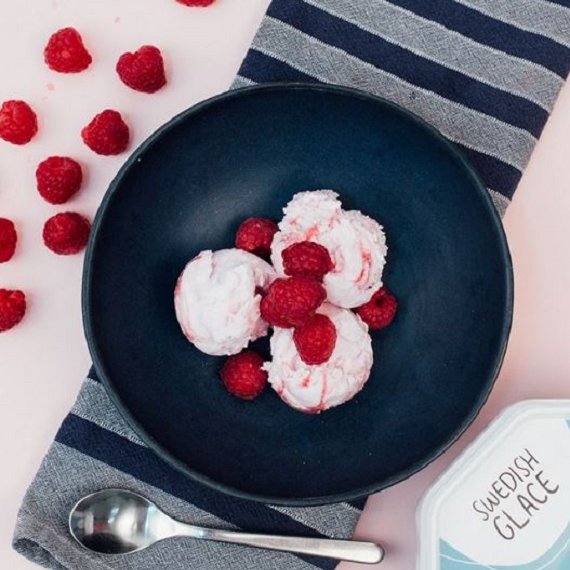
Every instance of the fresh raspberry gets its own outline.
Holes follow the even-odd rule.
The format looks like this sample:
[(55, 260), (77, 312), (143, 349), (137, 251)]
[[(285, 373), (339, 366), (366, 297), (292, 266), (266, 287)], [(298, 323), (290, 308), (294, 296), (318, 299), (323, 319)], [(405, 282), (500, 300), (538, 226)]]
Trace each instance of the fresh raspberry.
[(278, 279), (274, 281), (261, 301), (261, 317), (271, 325), (284, 328), (288, 328), (303, 325), (313, 316), (316, 310), (326, 298), (326, 293), (321, 283), (311, 278), (303, 276), (297, 276), (287, 279)]
[(387, 288), (383, 287), (373, 295), (370, 301), (354, 310), (372, 330), (376, 330), (384, 328), (391, 324), (396, 314), (398, 303), (396, 298)]
[(222, 368), (220, 374), (223, 384), (230, 393), (241, 399), (248, 400), (252, 400), (261, 394), (266, 386), (268, 375), (266, 371), (262, 369), (264, 361), (262, 357), (257, 353), (250, 351), (244, 351), (239, 354), (229, 357)]
[(205, 7), (209, 6), (215, 2), (217, 0), (176, 0), (177, 2), (186, 6), (193, 7)]
[(71, 27), (67, 27), (55, 32), (50, 38), (44, 50), (44, 59), (49, 68), (55, 71), (65, 73), (78, 73), (88, 68), (92, 61), (92, 57), (85, 47), (81, 36), (77, 30)]
[(24, 317), (26, 310), (26, 296), (21, 290), (14, 290), (0, 289), (0, 333), (9, 330), (18, 324)]
[(88, 147), (99, 155), (117, 155), (124, 151), (128, 146), (130, 136), (128, 126), (117, 111), (107, 109), (93, 118), (93, 119), (81, 132), (83, 140)]
[(300, 327), (296, 328), (293, 335), (294, 343), (301, 358), (306, 364), (313, 365), (323, 364), (329, 360), (335, 348), (337, 336), (337, 331), (335, 326), (331, 319), (325, 315), (319, 314), (315, 314), (309, 321)]
[(52, 204), (63, 204), (73, 196), (80, 188), (82, 181), (82, 170), (80, 165), (74, 160), (68, 157), (51, 156), (40, 163), (36, 170), (37, 189), (40, 195), (48, 202)]
[(261, 218), (250, 218), (241, 223), (236, 234), (235, 244), (236, 248), (241, 249), (262, 257), (268, 257), (270, 253), (272, 241), (275, 234), (278, 230), (277, 224), (272, 220)]
[(310, 241), (303, 241), (292, 245), (283, 250), (282, 255), (284, 270), (287, 275), (306, 275), (322, 281), (324, 275), (333, 269), (333, 263), (328, 251), (324, 246)]
[(14, 144), (21, 145), (28, 143), (34, 137), (38, 130), (37, 117), (34, 111), (26, 102), (19, 100), (10, 100), (3, 103), (0, 109), (0, 137), (6, 141)]
[(17, 240), (17, 233), (14, 224), (11, 220), (4, 218), (0, 218), (0, 263), (9, 261), (14, 256)]
[(145, 45), (133, 53), (128, 52), (121, 55), (116, 65), (116, 70), (122, 82), (133, 89), (147, 93), (153, 93), (159, 90), (166, 84), (166, 80), (162, 55), (159, 49), (153, 46)]
[(83, 249), (87, 243), (90, 231), (90, 222), (84, 217), (76, 213), (68, 212), (58, 214), (47, 220), (44, 226), (43, 233), (43, 239), (46, 246), (55, 253), (59, 255), (69, 255), (77, 253)]

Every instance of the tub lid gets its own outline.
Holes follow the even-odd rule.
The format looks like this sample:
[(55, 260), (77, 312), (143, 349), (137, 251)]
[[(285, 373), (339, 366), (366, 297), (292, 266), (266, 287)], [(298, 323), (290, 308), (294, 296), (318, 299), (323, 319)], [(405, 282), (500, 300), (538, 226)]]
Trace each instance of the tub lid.
[(420, 543), (418, 567), (422, 570), (570, 570), (570, 400), (529, 400), (507, 408), (462, 454), (425, 495), (418, 512), (418, 520)]

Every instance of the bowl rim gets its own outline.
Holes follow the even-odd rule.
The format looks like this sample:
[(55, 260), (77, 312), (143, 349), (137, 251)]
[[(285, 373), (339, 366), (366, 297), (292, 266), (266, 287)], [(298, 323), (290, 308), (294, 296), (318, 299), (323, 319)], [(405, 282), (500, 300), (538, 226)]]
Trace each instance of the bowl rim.
[[(513, 320), (514, 286), (512, 260), (501, 219), (486, 187), (473, 167), (456, 146), (433, 126), (412, 112), (382, 97), (353, 88), (338, 85), (298, 82), (273, 82), (227, 91), (200, 102), (176, 115), (160, 127), (136, 148), (121, 167), (107, 189), (95, 216), (84, 259), (82, 285), (82, 319), (88, 347), (96, 372), (111, 400), (127, 423), (144, 443), (166, 463), (188, 477), (215, 490), (234, 497), (274, 505), (297, 507), (312, 506), (353, 501), (364, 498), (406, 480), (423, 469), (438, 458), (457, 441), (475, 419), (488, 398), (500, 371), (504, 359)], [(188, 118), (229, 100), (247, 97), (253, 94), (280, 90), (324, 92), (359, 98), (390, 108), (429, 132), (460, 162), (482, 199), (498, 238), (498, 244), (503, 261), (505, 289), (505, 309), (501, 333), (501, 342), (497, 349), (492, 371), (478, 399), (473, 402), (471, 411), (446, 442), (426, 457), (387, 479), (355, 489), (330, 495), (291, 498), (263, 495), (241, 490), (219, 482), (191, 468), (164, 449), (142, 426), (132, 415), (117, 393), (103, 360), (95, 336), (91, 314), (91, 289), (93, 260), (103, 219), (126, 173), (153, 144), (171, 129)]]

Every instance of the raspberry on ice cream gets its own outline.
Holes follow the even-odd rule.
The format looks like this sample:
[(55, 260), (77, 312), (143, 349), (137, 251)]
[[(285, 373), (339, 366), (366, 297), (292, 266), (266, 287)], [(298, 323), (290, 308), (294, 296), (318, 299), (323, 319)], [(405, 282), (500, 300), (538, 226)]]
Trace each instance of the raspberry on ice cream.
[(334, 350), (336, 344), (337, 334), (336, 327), (329, 317), (322, 314), (315, 314), (307, 323), (295, 329), (293, 337), (297, 350), (301, 358), (306, 364), (317, 365), (325, 363), (331, 356)]
[(248, 343), (267, 334), (268, 324), (261, 318), (260, 307), (261, 295), (259, 291), (266, 291), (275, 278), (275, 272), (268, 263), (252, 254), (238, 249), (226, 249), (214, 252), (207, 250), (202, 252), (188, 263), (179, 278), (175, 291), (175, 308), (178, 321), (186, 337), (202, 352), (212, 355), (231, 355), (236, 354), (246, 347)]
[(284, 210), (285, 215), (273, 240), (271, 259), (279, 275), (285, 274), (282, 254), (288, 247), (299, 242), (308, 241), (315, 242), (325, 247), (331, 256), (334, 267), (323, 279), (329, 302), (344, 308), (353, 308), (366, 303), (381, 286), (387, 248), (383, 229), (376, 221), (355, 210), (349, 211), (343, 210), (337, 193), (329, 190), (317, 190), (297, 193)]
[(333, 270), (333, 264), (330, 256), (326, 248), (315, 242), (307, 241), (303, 241), (291, 245), (282, 251), (282, 256), (284, 271), (287, 275), (303, 275), (310, 276), (322, 282), (324, 275)]
[(271, 346), (272, 361), (263, 365), (269, 374), (268, 379), (271, 386), (288, 405), (306, 413), (317, 413), (348, 401), (362, 389), (369, 377), (373, 362), (373, 354), (370, 336), (366, 324), (351, 311), (325, 303), (317, 312), (330, 318), (337, 330), (336, 344), (330, 359), (321, 365), (309, 365), (302, 361), (294, 341), (294, 333), (292, 329), (276, 328), (270, 342)]
[(319, 282), (309, 277), (297, 276), (287, 279), (276, 279), (261, 301), (261, 316), (271, 325), (285, 328), (303, 325), (313, 316), (316, 310), (326, 299), (326, 292)]

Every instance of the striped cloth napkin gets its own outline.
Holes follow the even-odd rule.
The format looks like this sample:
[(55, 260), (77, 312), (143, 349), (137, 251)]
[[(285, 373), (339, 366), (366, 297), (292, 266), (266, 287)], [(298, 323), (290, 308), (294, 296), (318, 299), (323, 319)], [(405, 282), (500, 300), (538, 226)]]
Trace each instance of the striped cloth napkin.
[[(356, 87), (389, 98), (424, 118), (458, 145), (485, 181), (500, 213), (506, 209), (570, 68), (570, 0), (285, 0), (273, 0), (235, 81), (234, 87), (272, 81), (319, 81)], [(86, 552), (74, 544), (67, 531), (67, 514), (77, 498), (104, 487), (126, 487), (152, 498), (165, 511), (182, 520), (207, 526), (299, 535), (343, 537), (351, 536), (364, 502), (307, 508), (288, 508), (259, 504), (228, 497), (188, 480), (161, 461), (137, 437), (118, 414), (92, 370), (25, 497), (18, 518), (13, 545), (24, 556), (48, 568), (60, 570), (168, 570), (283, 569), (289, 570), (332, 569), (337, 565), (332, 561), (288, 554), (280, 554), (229, 545), (181, 540), (167, 541), (140, 553), (109, 558)]]
[(273, 0), (234, 85), (238, 87), (271, 81), (315, 81), (355, 87), (392, 100), (420, 116), (457, 144), (485, 182), (499, 211), (503, 213), (508, 205), (570, 68), (570, 0)]

